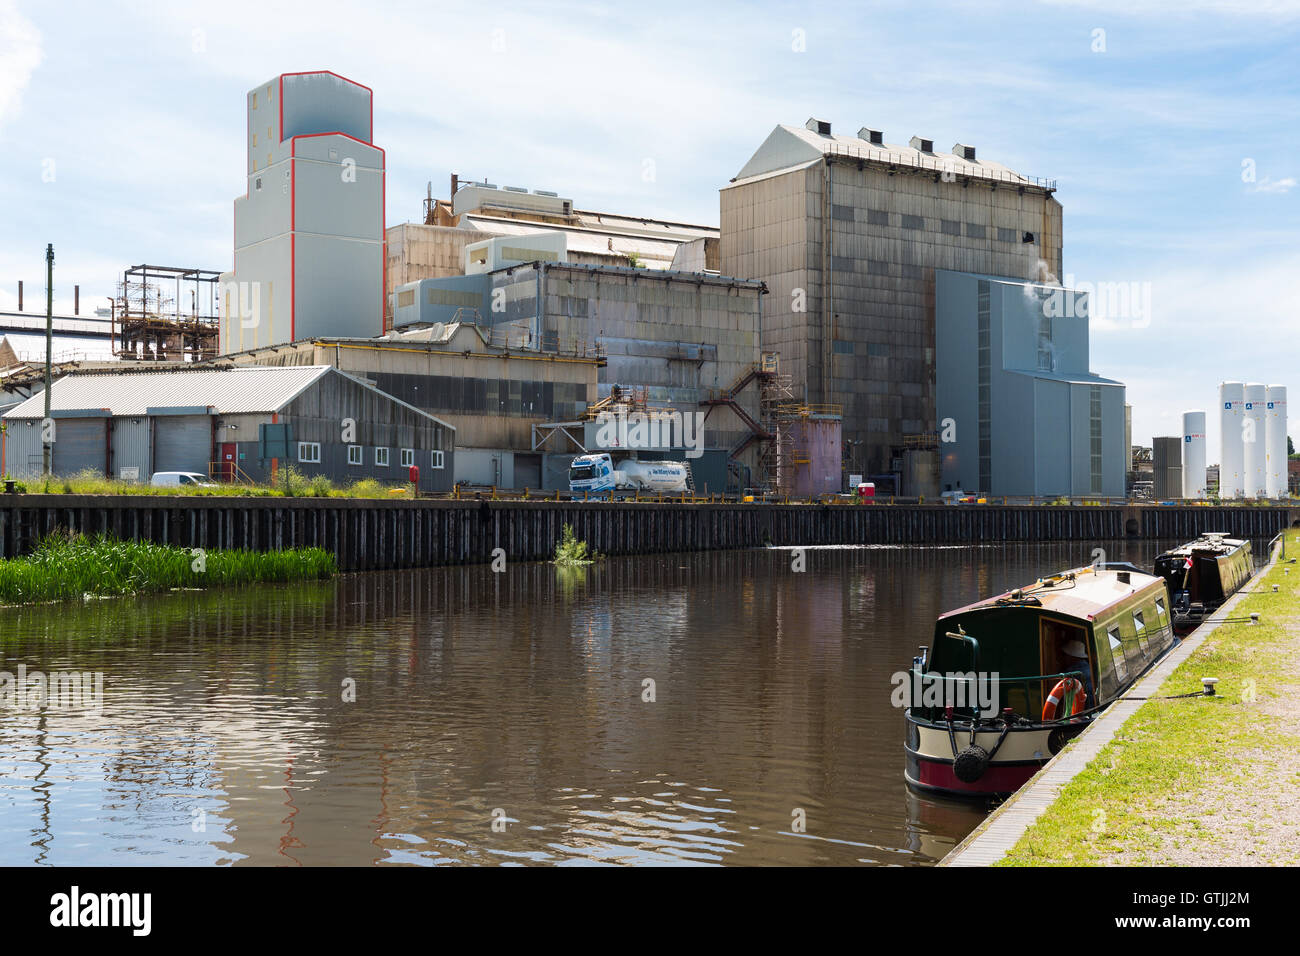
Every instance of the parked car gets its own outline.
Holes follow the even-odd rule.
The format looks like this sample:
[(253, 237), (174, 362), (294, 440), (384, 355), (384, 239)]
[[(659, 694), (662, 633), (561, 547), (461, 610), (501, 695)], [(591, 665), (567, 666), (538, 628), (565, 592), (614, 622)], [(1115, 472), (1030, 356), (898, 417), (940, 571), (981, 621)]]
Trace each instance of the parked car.
[(166, 487), (196, 486), (203, 487), (216, 487), (215, 483), (208, 480), (208, 476), (199, 473), (179, 472), (157, 472), (152, 475), (150, 482), (151, 486)]

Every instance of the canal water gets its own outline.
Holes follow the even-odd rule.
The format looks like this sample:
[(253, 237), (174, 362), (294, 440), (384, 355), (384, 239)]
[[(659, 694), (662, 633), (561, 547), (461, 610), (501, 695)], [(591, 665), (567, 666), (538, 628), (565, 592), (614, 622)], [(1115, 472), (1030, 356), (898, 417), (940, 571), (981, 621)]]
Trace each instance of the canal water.
[[(345, 576), (331, 582), (0, 610), (1, 669), (15, 680), (25, 667), (26, 699), (9, 694), (0, 710), (0, 865), (635, 864), (932, 865), (981, 820), (986, 808), (911, 795), (903, 785), (902, 716), (890, 703), (892, 673), (905, 670), (941, 612), (1060, 569), (1089, 563), (1095, 548), (1146, 567), (1168, 541), (942, 547), (834, 547), (806, 549), (802, 573), (788, 549), (615, 558), (575, 572), (540, 564), (462, 567)], [(88, 674), (80, 700), (55, 675)], [(35, 692), (42, 674), (52, 689), (42, 705)]]

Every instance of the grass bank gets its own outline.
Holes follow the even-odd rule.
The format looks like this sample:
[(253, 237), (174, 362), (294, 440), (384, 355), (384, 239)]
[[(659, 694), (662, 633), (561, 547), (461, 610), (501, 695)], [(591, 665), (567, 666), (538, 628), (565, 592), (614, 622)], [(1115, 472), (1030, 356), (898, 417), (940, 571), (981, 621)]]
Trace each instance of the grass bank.
[[(1198, 691), (1203, 677), (1219, 677), (1216, 697), (1150, 701), (1142, 705), (1089, 765), (1065, 786), (1052, 806), (1032, 825), (998, 865), (1279, 865), (1300, 863), (1300, 639), (1300, 567), (1282, 560), (1265, 576), (1251, 583), (1253, 592), (1235, 607), (1232, 618), (1261, 614), (1259, 625), (1231, 624), (1218, 627), (1158, 690), (1160, 696)], [(1287, 555), (1300, 555), (1296, 531), (1288, 531)]]
[(410, 494), (410, 484), (401, 482), (386, 483), (371, 479), (362, 479), (344, 484), (336, 484), (324, 476), (306, 476), (290, 466), (280, 471), (277, 482), (273, 485), (256, 485), (214, 482), (211, 487), (182, 486), (174, 487), (157, 487), (144, 483), (111, 478), (90, 469), (68, 477), (32, 478), (16, 481), (16, 490), (22, 493), (93, 495), (185, 496), (208, 497), (298, 497), (389, 498)]
[(0, 560), (0, 605), (78, 599), (86, 595), (111, 596), (164, 591), (179, 588), (203, 589), (258, 583), (285, 582), (327, 578), (338, 572), (334, 555), (320, 549), (256, 552), (234, 550), (205, 552), (159, 544), (122, 541), (105, 536), (50, 535), (28, 556)]

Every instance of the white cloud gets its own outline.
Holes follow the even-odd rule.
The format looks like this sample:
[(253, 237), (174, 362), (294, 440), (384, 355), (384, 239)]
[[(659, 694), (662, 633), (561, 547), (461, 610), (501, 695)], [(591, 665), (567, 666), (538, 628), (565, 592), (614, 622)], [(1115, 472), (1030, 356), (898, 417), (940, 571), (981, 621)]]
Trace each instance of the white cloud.
[(1254, 186), (1253, 192), (1274, 193), (1284, 193), (1288, 192), (1297, 185), (1297, 181), (1294, 177), (1289, 177), (1274, 181), (1270, 177), (1266, 177)]
[(32, 75), (43, 59), (42, 38), (34, 24), (19, 12), (14, 0), (0, 0), (0, 129), (19, 112), (22, 94)]

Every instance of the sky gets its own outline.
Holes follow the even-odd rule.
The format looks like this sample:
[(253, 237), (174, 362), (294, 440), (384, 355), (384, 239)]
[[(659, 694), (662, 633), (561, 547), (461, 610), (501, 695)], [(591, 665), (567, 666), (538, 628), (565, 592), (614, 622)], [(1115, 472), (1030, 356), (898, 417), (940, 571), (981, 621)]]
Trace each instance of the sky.
[(717, 225), (719, 193), (775, 126), (825, 118), (841, 133), (871, 125), (896, 144), (920, 134), (943, 149), (958, 141), (1025, 174), (1056, 179), (1064, 214), (1064, 277), (1077, 286), (1129, 291), (1131, 301), (1150, 306), (1091, 321), (1091, 369), (1126, 383), (1135, 445), (1180, 432), (1183, 409), (1207, 410), (1209, 462), (1218, 461), (1217, 382), (1231, 380), (1287, 384), (1300, 402), (1300, 241), (1300, 0), (1075, 0), (896, 3), (453, 3), (316, 0), (312, 3), (77, 2), (0, 0), (0, 309), (15, 309), (19, 279), (30, 310), (44, 301), (44, 245), (56, 246), (56, 311), (71, 312), (72, 285), (81, 286), (83, 312), (105, 303), (125, 267), (141, 262), (222, 270), (231, 267), (232, 201), (245, 191), (245, 93), (283, 72), (329, 69), (373, 88), (375, 142), (388, 151), (387, 222), (420, 221), (427, 182), (445, 199), (450, 175), (559, 192), (582, 208)]

